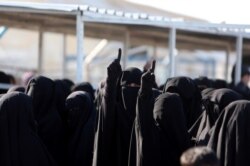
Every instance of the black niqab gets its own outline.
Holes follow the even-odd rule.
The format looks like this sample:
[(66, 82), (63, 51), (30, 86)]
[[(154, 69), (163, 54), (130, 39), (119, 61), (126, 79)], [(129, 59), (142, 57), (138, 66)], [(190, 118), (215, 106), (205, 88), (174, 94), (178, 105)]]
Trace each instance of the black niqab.
[(47, 147), (49, 151), (59, 165), (65, 165), (66, 156), (65, 149), (66, 148), (65, 141), (65, 133), (62, 120), (57, 110), (55, 102), (55, 83), (50, 79), (43, 76), (38, 76), (32, 78), (29, 83), (26, 92), (32, 99), (34, 109), (33, 112), (36, 120), (38, 124), (38, 134), (39, 136)]
[(77, 84), (73, 86), (71, 91), (73, 92), (77, 91), (81, 91), (88, 92), (90, 96), (92, 101), (94, 101), (95, 97), (94, 92), (95, 94), (95, 91), (92, 85), (88, 82), (83, 82), (78, 84)]
[(31, 98), (26, 95), (22, 93), (17, 92), (13, 92), (5, 95), (0, 99), (0, 157), (0, 165), (3, 166), (54, 166), (56, 165), (54, 161), (51, 157), (46, 148), (38, 136), (36, 132), (37, 130), (34, 117), (33, 118), (32, 102)]
[(214, 90), (212, 94), (203, 99), (203, 104), (205, 108), (199, 128), (199, 129), (196, 136), (198, 145), (207, 145), (210, 135), (212, 131), (211, 131), (216, 121), (221, 113), (227, 105), (234, 101), (242, 99), (241, 98), (241, 96), (237, 93), (229, 89), (224, 88), (222, 89)]
[(167, 93), (162, 94), (156, 98), (152, 97), (152, 92), (141, 92), (140, 90), (137, 102), (137, 109), (135, 125), (136, 141), (137, 161), (136, 166), (150, 166), (154, 165), (163, 166), (168, 165), (175, 166), (179, 166), (179, 158), (184, 150), (186, 150), (190, 145), (185, 119), (184, 113), (181, 100), (178, 95), (166, 92)]
[(194, 124), (201, 114), (202, 113), (201, 104), (201, 95), (199, 90), (197, 86), (193, 80), (191, 78), (187, 77), (174, 77), (168, 79), (165, 85), (163, 93), (165, 92), (176, 93), (181, 97), (183, 105), (185, 115), (186, 119), (187, 127), (189, 128)]
[(78, 166), (83, 165), (90, 166), (92, 165), (93, 149), (94, 138), (95, 116), (93, 102), (88, 93), (79, 91), (76, 91), (69, 95), (66, 101), (66, 107), (68, 111), (69, 119), (68, 117), (69, 135), (69, 140), (68, 149), (69, 161), (70, 165), (74, 166)]
[(186, 124), (186, 120), (183, 109), (181, 98), (175, 94), (166, 93), (161, 95), (156, 99), (153, 112), (154, 118), (156, 125), (159, 130), (159, 139), (158, 146), (162, 152), (160, 153), (161, 159), (161, 166), (168, 165), (176, 166), (180, 165), (179, 163), (179, 159), (181, 155), (190, 145), (189, 137)]
[(111, 78), (107, 78), (105, 86), (101, 91), (101, 97), (103, 98), (98, 100), (102, 102), (100, 109), (98, 112), (98, 124), (97, 131), (95, 137), (95, 150), (94, 154), (93, 165), (109, 165), (120, 166), (118, 165), (126, 166), (128, 165), (128, 161), (130, 141), (131, 134), (135, 116), (137, 94), (139, 89), (142, 72), (136, 68), (130, 68), (124, 71), (123, 71), (117, 83), (112, 80)]
[(220, 160), (221, 166), (248, 166), (250, 157), (250, 141), (249, 143), (250, 135), (250, 120), (249, 122), (250, 116), (250, 102), (245, 100), (240, 100), (231, 103), (227, 106), (218, 119), (215, 125), (215, 128), (209, 141), (208, 146), (212, 148), (217, 154)]

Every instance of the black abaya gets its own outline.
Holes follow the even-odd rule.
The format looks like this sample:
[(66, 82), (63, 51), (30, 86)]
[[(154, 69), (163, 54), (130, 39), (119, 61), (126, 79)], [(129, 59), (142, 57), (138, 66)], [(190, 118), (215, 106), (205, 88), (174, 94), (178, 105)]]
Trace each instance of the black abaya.
[(65, 159), (66, 161), (65, 140), (65, 133), (62, 121), (57, 109), (55, 102), (55, 83), (50, 79), (42, 76), (38, 76), (31, 79), (28, 85), (26, 93), (31, 96), (34, 108), (33, 112), (36, 120), (38, 124), (38, 134), (39, 136), (47, 147), (49, 151), (56, 161), (59, 166), (66, 164)]
[(99, 111), (98, 120), (98, 125), (97, 132), (95, 138), (95, 149), (93, 165), (104, 165), (127, 166), (128, 164), (130, 142), (131, 134), (135, 116), (136, 99), (140, 84), (140, 80), (142, 73), (139, 69), (135, 68), (129, 68), (116, 78), (108, 77), (105, 84), (105, 88), (103, 89), (102, 94), (103, 98), (101, 99), (102, 105)]
[(191, 78), (187, 77), (174, 77), (168, 79), (165, 85), (163, 93), (166, 92), (177, 93), (181, 97), (183, 105), (183, 107), (186, 119), (187, 127), (190, 128), (196, 121), (202, 113), (201, 104), (201, 95), (199, 90), (197, 86), (193, 80)]
[(66, 101), (66, 107), (68, 111), (68, 129), (69, 139), (68, 148), (69, 164), (72, 166), (92, 166), (93, 150), (94, 138), (95, 116), (96, 114), (94, 110), (93, 102), (91, 98), (88, 93), (79, 91), (76, 91), (69, 95)]
[(249, 143), (250, 137), (250, 102), (246, 100), (241, 100), (230, 103), (221, 114), (216, 123), (215, 128), (209, 141), (208, 146), (212, 148), (217, 154), (220, 160), (221, 166), (249, 166), (250, 152), (250, 141)]
[(26, 95), (22, 93), (17, 92), (13, 92), (5, 95), (0, 99), (0, 165), (3, 166), (56, 166), (54, 161), (44, 145), (40, 139), (37, 134), (37, 128), (33, 114), (32, 99)]
[(224, 88), (222, 89), (214, 90), (212, 94), (203, 99), (203, 104), (205, 108), (205, 111), (203, 112), (202, 119), (200, 124), (199, 129), (196, 136), (196, 141), (197, 145), (207, 145), (210, 135), (212, 131), (211, 131), (217, 119), (226, 106), (232, 102), (241, 99), (241, 96), (237, 93), (229, 89)]
[(155, 166), (153, 165), (164, 166), (168, 165), (175, 166), (179, 166), (179, 158), (184, 150), (186, 150), (190, 145), (184, 113), (181, 100), (178, 95), (167, 92), (158, 96), (154, 104), (154, 97), (152, 97), (152, 92), (148, 91), (140, 91), (138, 98), (137, 105), (136, 125), (135, 125), (137, 152), (137, 166)]
[(83, 82), (78, 84), (77, 84), (72, 87), (71, 91), (73, 92), (77, 91), (81, 91), (88, 92), (90, 96), (92, 101), (94, 101), (95, 97), (94, 92), (95, 94), (95, 91), (92, 85), (88, 82)]

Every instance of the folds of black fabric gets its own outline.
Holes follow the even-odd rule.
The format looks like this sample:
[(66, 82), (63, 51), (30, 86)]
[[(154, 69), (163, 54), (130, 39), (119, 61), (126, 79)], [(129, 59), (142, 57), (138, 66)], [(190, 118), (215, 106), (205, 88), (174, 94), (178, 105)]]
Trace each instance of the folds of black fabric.
[(197, 140), (196, 141), (197, 145), (203, 146), (202, 145), (206, 146), (208, 142), (213, 127), (217, 119), (226, 106), (232, 102), (238, 100), (242, 99), (241, 98), (240, 94), (229, 89), (223, 88), (222, 89), (218, 89), (213, 91), (214, 92), (210, 94), (212, 95), (208, 95), (204, 98), (203, 99), (203, 104), (205, 108), (205, 110), (203, 113), (202, 118), (196, 137)]
[[(192, 138), (192, 142), (194, 142), (191, 144), (196, 145), (197, 143), (197, 133), (200, 127), (201, 122), (203, 118), (204, 114), (206, 114), (204, 105), (202, 103), (202, 114), (200, 116), (192, 126), (189, 130), (189, 133)], [(208, 98), (209, 98), (216, 89), (212, 88), (207, 88), (201, 91), (202, 100)]]
[(62, 121), (57, 109), (55, 102), (55, 86), (54, 82), (50, 79), (43, 76), (38, 76), (31, 79), (28, 85), (26, 93), (31, 96), (34, 108), (33, 112), (36, 120), (38, 124), (38, 134), (39, 136), (47, 147), (49, 151), (59, 165), (67, 165), (66, 158), (66, 154), (65, 133)]
[(201, 95), (199, 90), (197, 86), (193, 80), (191, 78), (187, 77), (174, 77), (168, 79), (165, 85), (163, 93), (166, 92), (177, 93), (181, 97), (185, 114), (186, 118), (186, 121), (188, 129), (194, 124), (201, 114), (202, 113), (201, 104)]
[(54, 166), (56, 165), (54, 161), (44, 145), (38, 136), (36, 132), (37, 128), (33, 114), (32, 102), (31, 98), (24, 94), (16, 92), (12, 92), (3, 96), (0, 100), (0, 161), (0, 165), (3, 166)]
[(132, 87), (126, 85), (133, 84), (139, 85), (142, 72), (136, 68), (130, 68), (124, 71), (123, 71), (117, 83), (113, 78), (107, 78), (104, 89), (102, 89), (102, 93), (101, 106), (99, 111), (98, 109), (98, 124), (97, 131), (95, 137), (95, 150), (94, 154), (93, 165), (113, 165), (117, 166), (121, 165), (128, 166), (128, 161), (129, 151), (132, 128), (135, 116), (135, 112), (136, 100), (139, 87)]
[(68, 117), (67, 112), (65, 107), (65, 103), (66, 99), (71, 92), (71, 91), (65, 82), (61, 80), (56, 80), (54, 81), (55, 83), (55, 101), (56, 109), (58, 112), (62, 120), (64, 128), (66, 129), (67, 127), (67, 123)]
[[(7, 74), (3, 73), (5, 72), (0, 71), (0, 83), (3, 83), (10, 84), (10, 79)], [(5, 89), (1, 89), (0, 87), (0, 94), (3, 94), (7, 92), (7, 90)]]
[(181, 100), (179, 96), (175, 94), (167, 93), (162, 94), (157, 98), (155, 102), (152, 96), (152, 92), (140, 92), (138, 98), (137, 104), (135, 130), (136, 134), (137, 156), (136, 154), (137, 161), (136, 166), (150, 166), (157, 165), (161, 166), (166, 165), (176, 166), (180, 165), (179, 162), (179, 158), (183, 151), (187, 149), (190, 145), (185, 119), (184, 113)]
[(212, 148), (217, 154), (220, 160), (222, 166), (249, 166), (250, 152), (250, 142), (249, 144), (250, 136), (250, 102), (246, 100), (241, 100), (230, 103), (221, 114), (216, 123), (215, 128), (209, 141), (208, 146)]
[(79, 83), (73, 86), (71, 90), (72, 92), (77, 91), (83, 91), (88, 92), (91, 98), (91, 100), (94, 100), (95, 96), (94, 93), (95, 95), (95, 91), (92, 85), (88, 82), (81, 82), (83, 83)]
[(25, 93), (25, 87), (21, 86), (14, 86), (10, 88), (7, 92), (7, 93), (16, 92), (20, 92)]
[(69, 95), (66, 101), (66, 107), (68, 111), (68, 132), (69, 136), (68, 147), (69, 165), (72, 166), (91, 166), (92, 164), (93, 152), (94, 136), (95, 116), (96, 114), (94, 110), (93, 102), (91, 98), (88, 93), (79, 91), (76, 91)]

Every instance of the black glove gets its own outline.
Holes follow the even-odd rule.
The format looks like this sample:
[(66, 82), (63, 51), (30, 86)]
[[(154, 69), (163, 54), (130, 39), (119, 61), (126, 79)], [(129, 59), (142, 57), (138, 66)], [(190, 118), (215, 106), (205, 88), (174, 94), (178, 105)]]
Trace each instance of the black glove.
[(151, 67), (147, 72), (142, 75), (141, 80), (141, 90), (143, 91), (147, 90), (151, 90), (153, 87), (155, 83), (155, 77), (154, 73), (155, 67), (155, 62), (157, 61), (153, 60), (151, 66)]
[(107, 75), (109, 80), (113, 80), (116, 84), (116, 81), (119, 77), (121, 75), (122, 71), (120, 63), (121, 57), (121, 49), (119, 49), (118, 54), (118, 58), (113, 61), (107, 68)]

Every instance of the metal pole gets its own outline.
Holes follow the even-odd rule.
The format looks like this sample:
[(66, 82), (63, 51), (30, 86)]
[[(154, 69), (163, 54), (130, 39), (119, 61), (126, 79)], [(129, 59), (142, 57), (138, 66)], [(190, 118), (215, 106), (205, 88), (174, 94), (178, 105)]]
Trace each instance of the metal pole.
[(83, 40), (84, 36), (84, 22), (82, 20), (82, 13), (79, 8), (78, 10), (79, 10), (77, 15), (76, 22), (76, 30), (77, 46), (77, 61), (76, 78), (76, 83), (78, 83), (82, 81), (83, 79), (83, 69), (82, 71), (83, 63), (84, 54), (83, 52), (84, 38)]
[(235, 85), (240, 82), (241, 78), (241, 74), (242, 58), (242, 50), (243, 42), (243, 38), (240, 34), (237, 38), (236, 45), (236, 57), (237, 55), (236, 60), (235, 75)]
[(170, 64), (170, 77), (176, 76), (175, 75), (175, 56), (176, 40), (176, 30), (175, 28), (171, 28), (170, 30), (169, 39), (169, 48)]
[(43, 31), (41, 30), (39, 30), (39, 34), (38, 45), (38, 74), (41, 75), (42, 73), (43, 59)]
[(226, 50), (226, 55), (225, 70), (225, 79), (228, 83), (229, 80), (228, 78), (229, 72), (229, 59), (231, 50), (230, 47), (231, 46), (227, 46), (225, 52)]
[(130, 47), (130, 34), (128, 30), (127, 30), (125, 34), (124, 49), (124, 56), (122, 56), (122, 65), (123, 63), (122, 67), (123, 65), (123, 70), (127, 69), (126, 68), (128, 55), (128, 51)]
[(66, 34), (63, 34), (63, 49), (62, 47), (63, 53), (62, 68), (62, 77), (65, 78), (66, 76), (66, 64), (67, 66), (66, 62), (67, 64), (66, 60), (67, 48), (67, 40), (66, 36), (67, 38)]
[(156, 41), (153, 46), (153, 59), (156, 59), (157, 57), (157, 46)]

